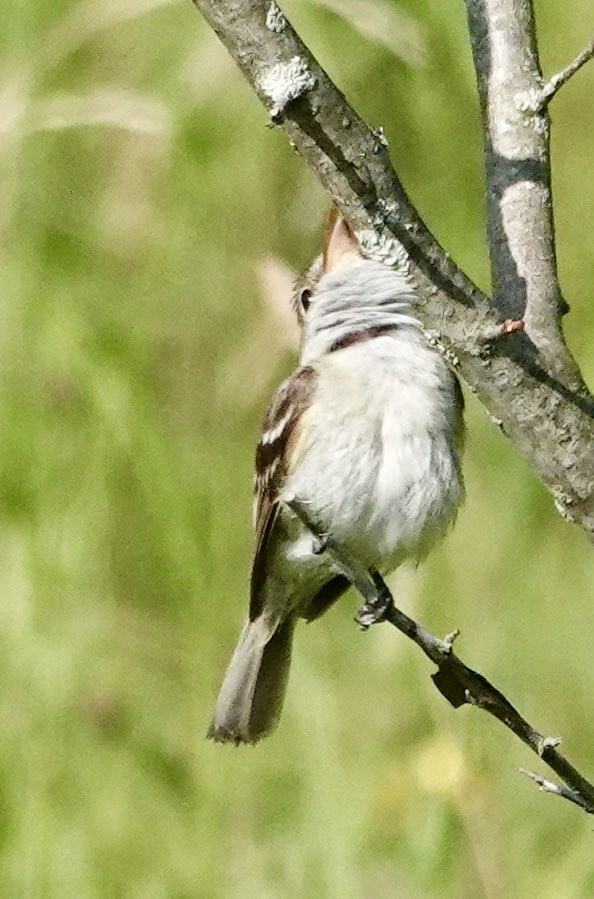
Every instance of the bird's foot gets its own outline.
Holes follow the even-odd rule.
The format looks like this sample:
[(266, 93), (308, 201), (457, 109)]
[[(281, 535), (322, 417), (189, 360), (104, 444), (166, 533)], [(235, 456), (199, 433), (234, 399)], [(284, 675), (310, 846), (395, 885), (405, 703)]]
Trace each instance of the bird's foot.
[(312, 541), (312, 551), (314, 555), (320, 555), (324, 553), (328, 547), (331, 541), (331, 535), (328, 533), (315, 534)]
[(365, 631), (371, 626), (386, 620), (393, 606), (393, 599), (390, 591), (382, 577), (376, 570), (372, 569), (370, 573), (376, 588), (376, 594), (365, 602), (359, 610), (355, 619), (356, 623)]

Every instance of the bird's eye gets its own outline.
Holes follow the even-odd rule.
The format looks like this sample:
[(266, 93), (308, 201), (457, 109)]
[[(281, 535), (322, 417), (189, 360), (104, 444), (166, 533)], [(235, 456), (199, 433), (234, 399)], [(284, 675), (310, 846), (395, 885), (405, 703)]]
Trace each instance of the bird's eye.
[(299, 300), (301, 307), (304, 312), (307, 312), (308, 308), (309, 308), (312, 296), (312, 291), (308, 288), (303, 288), (300, 292), (299, 296)]

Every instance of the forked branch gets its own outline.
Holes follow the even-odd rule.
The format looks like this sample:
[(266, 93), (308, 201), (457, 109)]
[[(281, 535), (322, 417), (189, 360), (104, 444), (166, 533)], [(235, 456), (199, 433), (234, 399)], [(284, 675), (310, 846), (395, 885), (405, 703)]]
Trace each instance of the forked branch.
[[(534, 122), (525, 123), (523, 110), (515, 108), (518, 129), (531, 143), (530, 153), (545, 154), (545, 162), (523, 164), (523, 147), (518, 147), (515, 160), (495, 169), (498, 188), (511, 187), (502, 208), (513, 231), (513, 209), (520, 210), (520, 235), (499, 233), (503, 241), (493, 246), (499, 274), (493, 302), (480, 292), (454, 263), (425, 226), (392, 168), (383, 131), (369, 128), (353, 110), (301, 40), (277, 5), (269, 0), (193, 0), (235, 59), (271, 116), (319, 178), (359, 235), (371, 236), (381, 251), (391, 239), (407, 251), (411, 277), (422, 296), (416, 313), (437, 344), (550, 491), (562, 516), (579, 524), (594, 543), (594, 403), (562, 338), (559, 315), (562, 305), (555, 266), (548, 180), (548, 146), (533, 139)], [(477, 10), (478, 22), (485, 34), (480, 61), (486, 72), (499, 60), (488, 49), (493, 45), (484, 18), (485, 6), (495, 18), (498, 4), (530, 6), (529, 0), (466, 0)], [(544, 197), (543, 205), (532, 202), (533, 182), (522, 177), (526, 168), (539, 174), (536, 192)], [(526, 319), (526, 331), (505, 332), (502, 322)], [(522, 54), (506, 58), (506, 65), (516, 65)], [(493, 216), (503, 214), (499, 205)]]

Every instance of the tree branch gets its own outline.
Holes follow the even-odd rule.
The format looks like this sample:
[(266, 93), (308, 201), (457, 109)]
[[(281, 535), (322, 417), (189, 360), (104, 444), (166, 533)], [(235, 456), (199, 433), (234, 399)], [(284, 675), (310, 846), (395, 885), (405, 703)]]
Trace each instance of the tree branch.
[(532, 0), (467, 0), (468, 23), (483, 117), (486, 165), (488, 224), (494, 303), (504, 317), (524, 319), (526, 332), (551, 366), (567, 383), (579, 388), (579, 372), (564, 342), (561, 329), (561, 317), (567, 307), (562, 298), (557, 275), (550, 178), (549, 119), (546, 107), (534, 101), (542, 94), (542, 77), (539, 65)]
[(457, 629), (442, 640), (436, 637), (394, 605), (393, 598), (383, 579), (377, 574), (373, 575), (345, 554), (341, 547), (312, 520), (307, 502), (297, 497), (285, 498), (285, 504), (294, 512), (317, 541), (319, 551), (327, 553), (337, 568), (363, 596), (365, 603), (357, 617), (357, 622), (365, 629), (375, 622), (387, 621), (418, 645), (439, 670), (431, 676), (435, 686), (455, 709), (465, 704), (478, 707), (499, 720), (537, 754), (568, 785), (569, 790), (533, 774), (529, 775), (547, 792), (553, 792), (575, 803), (589, 813), (594, 815), (594, 786), (581, 775), (556, 748), (561, 741), (557, 738), (546, 737), (531, 726), (517, 711), (500, 691), (495, 688), (484, 676), (468, 667), (454, 653), (452, 647), (458, 633)]
[[(532, 249), (545, 260), (532, 277), (533, 261), (524, 257), (524, 245), (518, 236), (518, 262), (510, 252), (505, 231), (501, 232), (499, 291), (495, 309), (441, 248), (418, 215), (391, 166), (383, 132), (368, 129), (309, 52), (278, 7), (269, 0), (193, 0), (219, 36), (272, 116), (320, 179), (358, 233), (371, 231), (379, 242), (393, 237), (404, 247), (410, 261), (410, 273), (423, 298), (416, 313), (437, 344), (552, 493), (561, 515), (579, 524), (594, 543), (594, 403), (560, 337), (549, 189), (542, 140), (538, 143), (533, 124), (520, 126), (538, 146), (526, 160), (511, 158), (507, 175), (501, 166), (494, 168), (501, 191), (508, 187), (506, 214), (520, 210), (524, 228), (536, 228)], [(523, 305), (515, 300), (515, 289), (525, 298), (524, 282), (530, 287), (530, 303), (527, 311), (530, 333), (502, 333), (502, 320), (522, 318)], [(532, 197), (538, 196), (542, 222), (532, 215), (520, 192), (525, 190)], [(537, 294), (541, 288), (547, 299), (541, 315)], [(535, 189), (528, 188), (527, 171), (532, 172)], [(519, 200), (513, 186), (514, 178), (521, 183)], [(561, 362), (550, 349), (559, 348)], [(485, 66), (492, 59), (485, 48)], [(525, 115), (515, 111), (520, 124)]]
[(519, 771), (525, 774), (539, 785), (539, 789), (543, 792), (551, 793), (559, 796), (577, 805), (590, 814), (594, 813), (594, 809), (586, 802), (580, 794), (560, 784), (555, 783), (533, 772), (520, 768)]
[(562, 70), (550, 78), (543, 86), (541, 90), (540, 105), (550, 102), (561, 87), (589, 61), (594, 57), (594, 38), (583, 51), (570, 63)]

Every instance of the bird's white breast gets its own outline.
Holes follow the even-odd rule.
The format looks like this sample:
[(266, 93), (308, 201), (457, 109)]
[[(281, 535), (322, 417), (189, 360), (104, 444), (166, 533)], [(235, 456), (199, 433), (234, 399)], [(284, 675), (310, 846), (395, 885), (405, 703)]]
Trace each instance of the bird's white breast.
[(325, 355), (316, 364), (318, 379), (315, 400), (302, 418), (296, 463), (285, 490), (310, 500), (316, 519), (346, 548), (366, 564), (387, 572), (406, 558), (420, 559), (452, 519), (463, 493), (455, 439), (461, 426), (460, 411), (456, 402), (454, 380), (438, 353), (428, 347), (421, 331), (415, 328), (405, 328)]

